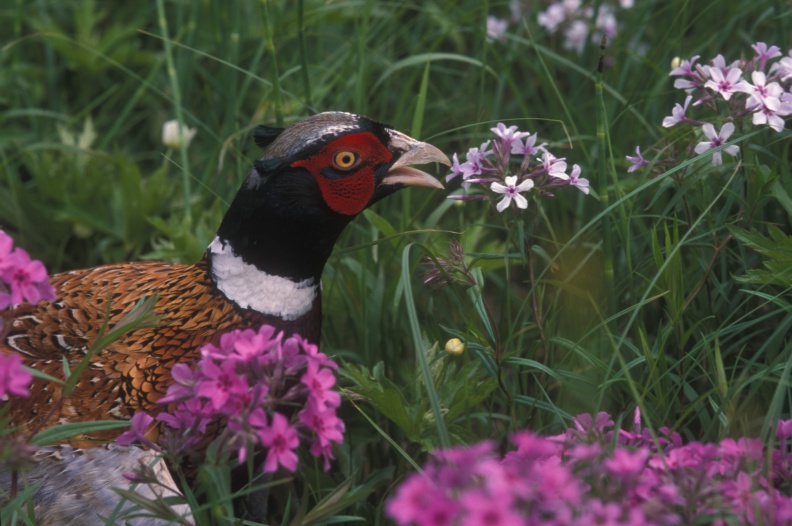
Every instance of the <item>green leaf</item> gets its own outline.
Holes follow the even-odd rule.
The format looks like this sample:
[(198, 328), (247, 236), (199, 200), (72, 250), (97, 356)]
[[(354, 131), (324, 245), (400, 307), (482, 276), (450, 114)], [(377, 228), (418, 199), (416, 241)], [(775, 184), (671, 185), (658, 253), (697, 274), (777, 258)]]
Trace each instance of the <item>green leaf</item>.
[(736, 278), (738, 282), (755, 284), (776, 285), (792, 289), (792, 238), (773, 225), (768, 225), (769, 238), (756, 231), (747, 231), (735, 229), (731, 229), (732, 234), (743, 244), (768, 258), (762, 263), (767, 270), (757, 269), (751, 269), (744, 275)]
[(120, 429), (129, 427), (129, 421), (99, 421), (85, 422), (65, 423), (47, 429), (38, 433), (31, 438), (30, 443), (41, 446), (65, 440), (78, 435), (88, 434), (93, 432)]
[(413, 420), (406, 408), (407, 404), (399, 389), (388, 380), (384, 378), (380, 380), (374, 378), (366, 367), (346, 364), (338, 372), (343, 375), (354, 383), (350, 390), (366, 398), (379, 412), (392, 421), (412, 440), (417, 440)]

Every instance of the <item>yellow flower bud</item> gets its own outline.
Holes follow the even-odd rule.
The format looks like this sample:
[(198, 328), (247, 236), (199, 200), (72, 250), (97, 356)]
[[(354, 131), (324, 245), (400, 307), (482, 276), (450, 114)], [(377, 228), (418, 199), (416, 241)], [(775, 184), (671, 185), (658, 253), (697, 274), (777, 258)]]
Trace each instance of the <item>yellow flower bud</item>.
[(446, 341), (445, 349), (448, 354), (455, 355), (460, 355), (464, 352), (465, 347), (464, 343), (458, 338), (453, 338)]
[(672, 70), (675, 69), (680, 66), (681, 61), (680, 57), (677, 56), (673, 58), (671, 62), (671, 68)]

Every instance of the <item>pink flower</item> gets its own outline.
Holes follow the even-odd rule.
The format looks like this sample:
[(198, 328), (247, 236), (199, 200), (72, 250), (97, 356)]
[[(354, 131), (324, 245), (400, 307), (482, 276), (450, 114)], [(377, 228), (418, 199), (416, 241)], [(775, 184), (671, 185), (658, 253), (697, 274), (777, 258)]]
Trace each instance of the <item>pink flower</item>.
[(569, 175), (569, 184), (576, 187), (581, 190), (584, 194), (588, 195), (590, 191), (589, 186), (589, 180), (584, 178), (580, 178), (581, 169), (578, 164), (574, 164), (572, 170)]
[(564, 48), (578, 53), (582, 53), (589, 35), (589, 28), (588, 23), (582, 20), (575, 20), (564, 33), (565, 39), (564, 44)]
[(37, 260), (31, 260), (27, 252), (20, 248), (16, 248), (3, 263), (4, 268), (0, 277), (10, 286), (10, 304), (15, 305), (19, 304), (26, 300), (32, 303), (36, 303), (42, 299), (55, 300), (55, 289), (49, 283), (47, 271), (43, 264)]
[(757, 52), (756, 58), (759, 62), (758, 71), (763, 71), (768, 60), (782, 56), (780, 49), (778, 46), (773, 45), (768, 48), (765, 42), (758, 42), (751, 47)]
[(672, 110), (672, 115), (663, 119), (662, 125), (665, 127), (671, 127), (680, 122), (685, 122), (691, 124), (698, 125), (699, 123), (686, 117), (685, 113), (692, 99), (692, 95), (687, 95), (683, 106), (678, 103), (677, 102)]
[(297, 466), (298, 458), (294, 450), (299, 444), (299, 440), (297, 430), (289, 424), (288, 419), (283, 415), (279, 413), (274, 413), (271, 426), (260, 430), (258, 432), (262, 445), (268, 448), (267, 454), (264, 465), (264, 472), (272, 472), (276, 471), (279, 465), (291, 471), (295, 471)]
[(10, 268), (14, 264), (11, 259), (13, 244), (13, 239), (2, 230), (0, 230), (0, 276), (5, 269)]
[(641, 168), (650, 164), (650, 161), (644, 159), (640, 151), (640, 146), (636, 146), (636, 156), (625, 156), (627, 160), (631, 162), (631, 166), (627, 170), (628, 173), (633, 172)]
[(146, 437), (146, 433), (150, 424), (154, 421), (153, 417), (144, 412), (140, 411), (134, 414), (131, 420), (131, 425), (130, 429), (120, 435), (116, 440), (117, 444), (124, 446), (129, 445), (135, 442), (140, 442), (153, 449), (160, 450), (151, 440)]
[(621, 448), (617, 448), (610, 459), (605, 460), (604, 465), (608, 472), (619, 477), (628, 478), (638, 475), (645, 467), (650, 452), (646, 449), (640, 449), (634, 452)]
[(232, 360), (223, 361), (219, 367), (211, 360), (202, 360), (202, 366), (203, 378), (196, 384), (195, 391), (196, 395), (210, 400), (214, 408), (219, 410), (224, 406), (231, 396), (237, 396), (247, 393), (249, 387), (246, 379), (236, 373), (236, 365)]
[(538, 136), (536, 133), (531, 135), (527, 135), (524, 143), (519, 138), (512, 143), (511, 148), (511, 153), (517, 155), (522, 155), (529, 158), (536, 154), (539, 150), (544, 150), (545, 143), (540, 144), (539, 146), (535, 146)]
[(792, 435), (792, 419), (788, 420), (779, 420), (777, 424), (777, 428), (776, 435), (779, 441), (783, 442)]
[(462, 164), (459, 168), (462, 173), (464, 178), (466, 179), (475, 175), (482, 175), (483, 166), (486, 156), (492, 154), (492, 150), (486, 150), (489, 146), (490, 141), (486, 141), (478, 148), (470, 148), (466, 156), (466, 162)]
[(569, 177), (566, 173), (567, 165), (565, 158), (558, 158), (548, 152), (544, 152), (541, 157), (537, 159), (541, 162), (545, 173), (553, 177), (565, 180), (569, 179)]
[(336, 380), (335, 376), (331, 370), (324, 368), (320, 369), (317, 361), (313, 360), (309, 360), (307, 370), (300, 381), (308, 387), (309, 391), (316, 401), (324, 406), (333, 407), (339, 407), (341, 402), (340, 394), (332, 389), (335, 384)]
[(515, 125), (507, 127), (502, 123), (498, 123), (496, 127), (489, 129), (500, 138), (505, 150), (511, 150), (514, 143), (525, 137), (531, 135), (527, 132), (522, 132), (518, 131), (518, 127)]
[(741, 79), (742, 71), (738, 68), (730, 68), (725, 76), (721, 69), (716, 67), (710, 67), (709, 72), (712, 79), (705, 82), (704, 86), (720, 93), (725, 100), (729, 100), (732, 94), (738, 92), (750, 93), (752, 90), (750, 84)]
[(463, 174), (459, 161), (457, 153), (453, 153), (452, 160), (451, 171), (446, 177), (446, 182), (448, 182), (460, 175)]
[(777, 74), (780, 78), (781, 81), (786, 81), (792, 78), (792, 52), (791, 55), (782, 58), (776, 63), (771, 66), (770, 71), (771, 74)]
[(695, 63), (700, 57), (700, 55), (696, 55), (689, 60), (685, 60), (678, 66), (672, 70), (669, 74), (669, 76), (684, 76), (691, 77), (696, 75), (694, 67)]
[(189, 431), (193, 430), (199, 433), (204, 433), (208, 424), (211, 420), (211, 408), (209, 404), (197, 398), (192, 398), (185, 401), (174, 409), (172, 413), (162, 412), (157, 415), (156, 420), (164, 422), (171, 427), (180, 431)]
[(566, 14), (563, 5), (560, 3), (554, 2), (549, 6), (547, 10), (538, 14), (537, 18), (539, 25), (545, 28), (552, 33), (556, 31), (560, 24), (564, 22), (566, 18)]
[[(720, 132), (716, 133), (713, 125), (708, 123), (702, 126), (702, 130), (706, 137), (711, 140), (707, 141), (699, 142), (694, 149), (696, 154), (700, 154), (708, 150), (720, 147), (724, 144), (733, 133), (735, 128), (733, 123), (727, 122), (722, 127)], [(712, 155), (712, 165), (722, 165), (722, 151), (734, 157), (739, 153), (739, 147), (736, 145), (732, 145), (725, 148), (721, 151), (715, 151)]]
[(419, 475), (411, 475), (399, 487), (394, 497), (387, 502), (386, 509), (388, 514), (397, 524), (405, 526), (412, 523), (417, 522), (426, 516), (425, 511), (436, 497), (435, 492), (431, 491), (433, 484), (426, 477)]
[(311, 454), (317, 457), (321, 455), (325, 457), (325, 470), (329, 469), (329, 459), (333, 458), (331, 450), (331, 442), (341, 443), (343, 440), (343, 434), (345, 427), (344, 422), (338, 418), (334, 410), (331, 408), (322, 407), (315, 403), (309, 402), (304, 410), (300, 412), (299, 419), (311, 430), (316, 433), (317, 437), (310, 450)]
[(495, 40), (503, 41), (509, 24), (507, 20), (501, 19), (491, 15), (487, 16), (487, 40), (491, 42)]
[(7, 395), (12, 395), (26, 397), (30, 395), (29, 386), (33, 378), (32, 374), (22, 367), (22, 358), (16, 354), (5, 354), (0, 351), (0, 400), (6, 399)]
[(526, 524), (524, 518), (512, 509), (509, 501), (503, 501), (504, 495), (487, 495), (478, 490), (468, 490), (460, 497), (460, 501), (464, 507), (465, 512), (462, 516), (461, 526), (518, 526)]

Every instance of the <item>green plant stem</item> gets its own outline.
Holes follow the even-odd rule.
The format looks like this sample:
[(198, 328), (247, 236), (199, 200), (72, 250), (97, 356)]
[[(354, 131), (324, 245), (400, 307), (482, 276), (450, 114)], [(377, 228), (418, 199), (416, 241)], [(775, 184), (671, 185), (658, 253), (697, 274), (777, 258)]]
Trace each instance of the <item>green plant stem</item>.
[[(602, 77), (604, 62), (604, 54), (607, 42), (607, 37), (603, 35), (600, 50), (595, 86), (597, 100), (596, 109), (596, 133), (598, 149), (598, 191), (603, 210), (607, 211), (610, 202), (607, 175), (606, 137), (605, 122), (605, 112)], [(607, 314), (609, 315), (615, 312), (613, 252), (613, 243), (611, 226), (612, 222), (607, 212), (601, 218), (601, 226), (603, 241), (603, 265), (606, 283), (607, 299)]]
[(298, 0), (298, 34), (300, 55), (301, 67), (301, 76), (303, 81), (305, 101), (306, 108), (313, 109), (310, 78), (308, 67), (308, 62), (307, 49), (305, 41), (304, 18), (304, 0)]
[[(173, 50), (168, 30), (167, 18), (165, 13), (164, 0), (157, 0), (158, 21), (162, 35), (167, 67), (167, 71), (173, 93), (173, 102), (179, 129), (179, 136), (186, 127), (183, 116), (181, 97), (177, 73), (175, 67), (173, 56)], [(187, 153), (187, 146), (186, 141), (181, 141), (180, 148), (180, 156), (182, 167), (182, 181), (183, 187), (186, 227), (190, 228), (192, 221), (192, 206), (191, 208), (192, 197), (189, 160)]]
[(268, 6), (268, 0), (263, 0), (264, 20), (264, 24), (266, 31), (266, 40), (267, 50), (269, 54), (273, 91), (272, 95), (275, 112), (277, 126), (283, 126), (283, 108), (278, 64), (276, 51), (274, 43), (273, 31)]

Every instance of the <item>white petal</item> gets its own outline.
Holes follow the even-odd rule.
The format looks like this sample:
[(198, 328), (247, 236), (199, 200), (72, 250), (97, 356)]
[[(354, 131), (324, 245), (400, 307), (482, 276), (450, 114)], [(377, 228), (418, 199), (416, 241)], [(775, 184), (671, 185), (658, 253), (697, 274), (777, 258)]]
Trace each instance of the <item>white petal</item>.
[(702, 130), (706, 137), (707, 137), (712, 140), (713, 139), (719, 136), (718, 135), (715, 131), (714, 128), (715, 127), (711, 124), (707, 123), (702, 126)]
[(515, 194), (513, 198), (518, 208), (522, 209), (526, 209), (528, 205), (526, 198), (519, 194)]
[(534, 187), (534, 181), (531, 179), (526, 179), (517, 186), (516, 189), (519, 192), (524, 192), (529, 190)]
[(507, 186), (516, 186), (517, 176), (508, 176), (505, 178), (505, 182)]
[(733, 123), (727, 122), (722, 127), (720, 133), (720, 138), (726, 141), (733, 134), (735, 127)]
[(739, 152), (739, 146), (735, 145), (731, 145), (731, 146), (726, 147), (723, 151), (733, 156), (736, 156)]
[(507, 189), (507, 187), (499, 183), (495, 182), (493, 182), (490, 187), (491, 191), (501, 194), (505, 193)]
[(742, 70), (738, 68), (733, 68), (729, 70), (726, 76), (726, 80), (731, 84), (736, 84), (740, 79), (742, 74)]
[(498, 211), (499, 212), (503, 212), (509, 205), (511, 201), (511, 196), (506, 195), (502, 200), (497, 203), (496, 207)]
[(711, 143), (709, 142), (699, 142), (694, 149), (694, 150), (696, 154), (700, 154), (705, 151), (711, 148)]

